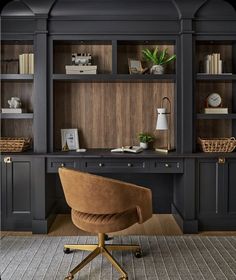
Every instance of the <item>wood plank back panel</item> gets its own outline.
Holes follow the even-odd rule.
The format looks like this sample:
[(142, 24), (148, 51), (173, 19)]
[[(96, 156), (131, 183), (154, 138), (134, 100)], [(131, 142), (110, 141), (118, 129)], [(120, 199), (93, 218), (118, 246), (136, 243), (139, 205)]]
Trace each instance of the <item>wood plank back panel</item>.
[[(139, 143), (137, 136), (140, 132), (148, 132), (154, 134), (157, 138), (154, 146), (164, 146), (166, 142), (166, 131), (155, 131), (157, 114), (156, 109), (161, 106), (161, 100), (164, 96), (168, 96), (174, 105), (174, 83), (99, 83), (95, 82), (91, 83), (77, 83), (55, 82), (54, 85), (54, 149), (61, 149), (61, 140), (60, 129), (65, 128), (78, 128), (81, 147), (90, 148), (108, 148), (119, 147), (125, 145), (134, 145)], [(174, 111), (171, 112), (171, 135), (172, 143), (174, 146)]]
[(202, 43), (197, 45), (197, 59), (196, 72), (204, 73), (204, 60), (206, 56), (215, 53), (220, 53), (222, 61), (223, 61), (223, 73), (231, 73), (233, 68), (232, 61), (232, 45), (228, 44), (211, 44), (208, 42), (204, 43)]
[(13, 120), (8, 119), (6, 120), (1, 120), (1, 136), (4, 137), (29, 137), (33, 139), (33, 121), (31, 120), (23, 120), (25, 119)]
[[(4, 60), (15, 59), (19, 59), (19, 55), (25, 53), (33, 53), (33, 44), (29, 44), (31, 43), (27, 41), (26, 42), (22, 41), (22, 44), (14, 44), (7, 41), (8, 42), (2, 42), (1, 49), (1, 59)], [(7, 74), (18, 74), (19, 72), (19, 67), (18, 63), (8, 62), (6, 66), (6, 63), (1, 63), (1, 72)]]
[[(175, 53), (175, 49), (174, 45), (158, 45), (158, 43), (156, 44), (141, 44), (137, 45), (133, 44), (122, 44), (118, 45), (118, 55), (117, 53), (118, 59), (117, 58), (118, 68), (118, 73), (121, 74), (125, 74), (129, 73), (128, 58), (132, 59), (139, 60), (142, 62), (142, 66), (143, 68), (147, 67), (151, 67), (152, 64), (150, 62), (146, 62), (143, 55), (142, 50), (147, 48), (151, 50), (154, 50), (157, 46), (159, 50), (163, 50), (168, 47), (168, 53), (169, 55), (173, 55)], [(165, 73), (171, 73), (169, 74), (175, 73), (175, 62), (171, 62), (165, 66)]]
[(81, 44), (77, 43), (66, 44), (60, 43), (55, 43), (54, 48), (54, 73), (61, 74), (65, 74), (65, 65), (72, 65), (71, 58), (72, 53), (90, 53), (93, 59), (92, 64), (98, 66), (98, 74), (110, 74), (112, 71), (112, 45), (107, 43), (96, 44), (92, 42), (88, 42)]
[(22, 104), (22, 108), (24, 112), (29, 113), (33, 112), (33, 83), (31, 82), (14, 82), (9, 81), (5, 82), (1, 82), (1, 107), (4, 108), (9, 108), (8, 101), (11, 97), (19, 97), (21, 100)]

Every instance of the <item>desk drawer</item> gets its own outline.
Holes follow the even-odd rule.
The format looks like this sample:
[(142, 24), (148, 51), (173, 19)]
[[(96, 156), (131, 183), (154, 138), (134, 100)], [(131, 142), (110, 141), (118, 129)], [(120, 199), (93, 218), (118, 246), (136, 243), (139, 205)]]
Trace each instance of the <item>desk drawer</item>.
[(147, 168), (147, 163), (144, 161), (140, 160), (117, 160), (111, 159), (113, 160), (106, 160), (102, 159), (100, 160), (88, 160), (84, 161), (83, 165), (83, 169), (86, 171), (107, 172), (131, 172), (129, 173), (136, 172), (144, 172)]
[(162, 173), (183, 173), (184, 171), (183, 164), (183, 160), (181, 159), (167, 159), (165, 160), (158, 160), (154, 161), (154, 168), (155, 172)]
[(58, 172), (58, 168), (61, 167), (76, 168), (76, 161), (72, 159), (60, 158), (49, 158), (47, 161), (47, 172), (50, 173), (56, 173)]

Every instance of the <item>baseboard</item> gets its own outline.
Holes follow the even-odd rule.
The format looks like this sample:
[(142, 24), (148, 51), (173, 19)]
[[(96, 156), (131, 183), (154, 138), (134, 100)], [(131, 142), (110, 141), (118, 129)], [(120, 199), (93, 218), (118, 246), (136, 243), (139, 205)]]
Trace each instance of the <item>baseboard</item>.
[(172, 214), (183, 233), (198, 233), (198, 220), (184, 220), (182, 216), (179, 212), (178, 210), (172, 202), (171, 208), (172, 210)]

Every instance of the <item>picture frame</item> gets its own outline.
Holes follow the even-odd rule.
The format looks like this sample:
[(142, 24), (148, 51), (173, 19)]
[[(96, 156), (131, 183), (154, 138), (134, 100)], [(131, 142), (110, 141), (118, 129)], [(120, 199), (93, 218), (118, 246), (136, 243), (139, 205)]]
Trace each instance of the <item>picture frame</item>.
[(78, 129), (61, 129), (61, 141), (62, 151), (75, 150), (79, 149), (79, 142)]
[(131, 74), (142, 74), (143, 70), (142, 66), (141, 61), (136, 59), (132, 59), (128, 58), (129, 72)]

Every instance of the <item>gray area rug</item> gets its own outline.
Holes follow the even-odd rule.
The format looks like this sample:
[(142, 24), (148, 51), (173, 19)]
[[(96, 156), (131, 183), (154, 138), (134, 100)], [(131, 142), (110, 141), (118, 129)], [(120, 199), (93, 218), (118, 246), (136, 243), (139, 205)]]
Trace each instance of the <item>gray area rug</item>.
[[(129, 252), (114, 252), (113, 255), (122, 266), (128, 273), (129, 279), (142, 280), (176, 280), (181, 279), (192, 280), (210, 279), (218, 280), (229, 279), (236, 280), (236, 237), (210, 237), (188, 236), (167, 237), (159, 236), (124, 236), (117, 237), (107, 243), (140, 243), (144, 254), (143, 258), (137, 259)], [(68, 272), (82, 260), (89, 253), (77, 251), (67, 255), (63, 253), (63, 244), (76, 243), (96, 243), (96, 237), (61, 237), (34, 236), (30, 237), (3, 237), (1, 240), (1, 280), (18, 280), (22, 279), (27, 280), (33, 279), (38, 280), (59, 280), (64, 279)], [(119, 279), (119, 274), (115, 271), (107, 260), (100, 255), (91, 263), (84, 268), (74, 279), (87, 280), (97, 280), (101, 279), (108, 280)]]

